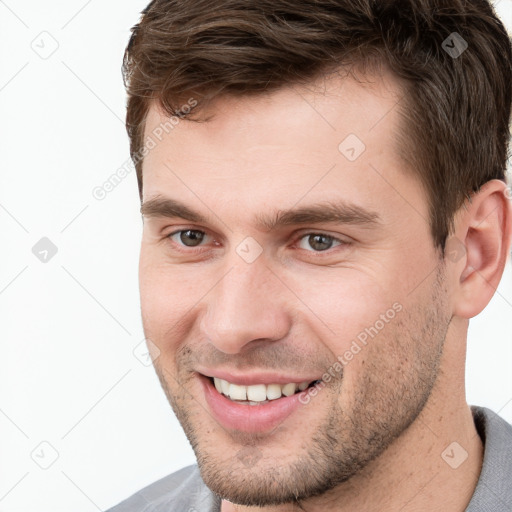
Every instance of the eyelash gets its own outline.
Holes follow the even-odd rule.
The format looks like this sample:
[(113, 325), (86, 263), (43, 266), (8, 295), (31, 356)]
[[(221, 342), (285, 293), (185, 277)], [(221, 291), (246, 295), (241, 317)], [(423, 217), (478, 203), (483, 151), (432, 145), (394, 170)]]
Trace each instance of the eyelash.
[[(334, 242), (338, 242), (338, 244), (323, 251), (307, 250), (303, 249), (309, 253), (317, 255), (330, 254), (335, 247), (349, 245), (349, 242), (340, 239), (322, 232), (311, 231), (302, 234), (294, 239), (294, 244), (296, 244), (305, 238), (314, 235), (320, 235)], [(201, 250), (202, 246), (190, 247), (174, 242), (171, 237), (178, 234), (188, 231), (198, 232), (210, 237), (207, 232), (197, 229), (189, 229), (182, 229), (174, 231), (165, 236), (172, 245), (176, 247), (178, 251), (189, 254), (193, 254)]]

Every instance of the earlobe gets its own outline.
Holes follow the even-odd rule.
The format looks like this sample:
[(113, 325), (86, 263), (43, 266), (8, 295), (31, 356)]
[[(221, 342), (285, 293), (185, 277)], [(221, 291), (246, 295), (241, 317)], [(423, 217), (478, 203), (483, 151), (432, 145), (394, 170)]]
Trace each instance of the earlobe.
[(492, 298), (501, 279), (509, 255), (512, 232), (512, 206), (508, 196), (506, 184), (498, 180), (491, 180), (472, 196), (472, 200), (456, 218), (455, 237), (465, 247), (464, 256), (458, 266), (456, 261), (454, 267), (454, 314), (467, 319), (474, 317), (484, 309)]

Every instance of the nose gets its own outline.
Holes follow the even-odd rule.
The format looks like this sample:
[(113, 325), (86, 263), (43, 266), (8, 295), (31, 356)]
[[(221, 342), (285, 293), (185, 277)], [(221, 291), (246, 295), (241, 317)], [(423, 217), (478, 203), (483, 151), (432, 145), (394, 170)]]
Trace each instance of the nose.
[(201, 332), (217, 349), (228, 354), (235, 354), (239, 352), (247, 345), (257, 340), (275, 341), (284, 338), (289, 331), (291, 319), (286, 307), (286, 288), (266, 265), (262, 257), (249, 264), (242, 260), (235, 261), (230, 270), (206, 297), (208, 301), (200, 323)]

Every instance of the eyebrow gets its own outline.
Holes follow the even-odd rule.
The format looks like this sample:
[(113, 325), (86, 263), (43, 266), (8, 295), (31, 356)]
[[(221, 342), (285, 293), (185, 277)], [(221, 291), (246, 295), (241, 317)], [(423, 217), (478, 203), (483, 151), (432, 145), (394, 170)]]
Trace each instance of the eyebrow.
[[(256, 226), (262, 230), (271, 231), (283, 226), (321, 223), (334, 223), (358, 225), (365, 227), (374, 227), (382, 224), (380, 216), (377, 212), (367, 210), (355, 204), (342, 201), (326, 201), (314, 205), (295, 208), (287, 210), (278, 210), (269, 215), (255, 215)], [(160, 197), (155, 197), (143, 203), (140, 210), (141, 214), (145, 217), (179, 218), (193, 222), (202, 223), (208, 223), (209, 219), (200, 213), (193, 210), (176, 199)]]

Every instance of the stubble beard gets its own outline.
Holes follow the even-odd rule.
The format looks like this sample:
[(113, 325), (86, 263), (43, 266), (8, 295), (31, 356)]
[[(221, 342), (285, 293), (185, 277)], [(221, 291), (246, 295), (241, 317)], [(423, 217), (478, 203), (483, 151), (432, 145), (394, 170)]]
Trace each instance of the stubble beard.
[[(208, 487), (219, 496), (239, 505), (259, 507), (298, 504), (311, 498), (324, 495), (360, 472), (381, 455), (414, 421), (422, 411), (432, 392), (438, 375), (444, 342), (451, 318), (447, 316), (441, 270), (439, 270), (431, 294), (430, 300), (404, 310), (367, 347), (365, 364), (357, 380), (357, 390), (351, 391), (350, 408), (341, 407), (338, 399), (339, 393), (346, 393), (343, 378), (332, 380), (320, 393), (332, 396), (330, 407), (314, 415), (319, 424), (308, 439), (301, 439), (301, 448), (280, 458), (278, 446), (265, 436), (250, 434), (233, 435), (231, 446), (217, 447), (216, 438), (225, 440), (222, 429), (186, 390), (186, 375), (172, 376), (155, 363), (155, 369), (163, 389), (195, 453), (202, 478)], [(236, 456), (246, 445), (262, 454), (254, 465), (246, 465)], [(176, 360), (176, 368), (187, 368), (187, 362)], [(315, 407), (314, 397), (306, 407)], [(303, 426), (297, 425), (299, 432)]]

